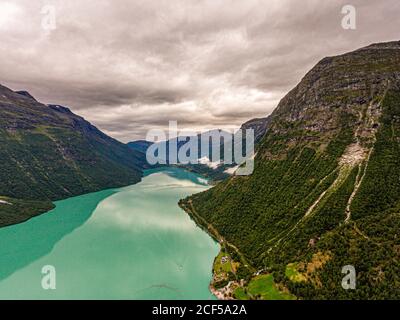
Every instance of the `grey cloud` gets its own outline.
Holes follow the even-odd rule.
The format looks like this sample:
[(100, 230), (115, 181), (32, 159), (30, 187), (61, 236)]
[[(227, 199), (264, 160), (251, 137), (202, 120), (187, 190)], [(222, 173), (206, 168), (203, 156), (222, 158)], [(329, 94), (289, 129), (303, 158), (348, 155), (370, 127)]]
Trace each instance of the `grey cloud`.
[[(289, 91), (314, 64), (324, 57), (342, 53), (376, 42), (396, 40), (400, 24), (400, 4), (398, 0), (353, 0), (351, 4), (357, 8), (357, 30), (346, 31), (341, 28), (341, 7), (349, 2), (342, 0), (323, 1), (315, 0), (251, 0), (245, 1), (223, 0), (84, 0), (3, 0), (0, 4), (0, 83), (15, 89), (27, 89), (41, 101), (66, 105), (114, 137), (126, 141), (144, 137), (149, 129), (166, 128), (169, 120), (176, 120), (184, 128), (232, 128), (251, 118), (265, 116), (270, 113), (284, 94)], [(57, 15), (57, 29), (47, 34), (42, 28), (40, 9), (45, 4), (55, 5)]]

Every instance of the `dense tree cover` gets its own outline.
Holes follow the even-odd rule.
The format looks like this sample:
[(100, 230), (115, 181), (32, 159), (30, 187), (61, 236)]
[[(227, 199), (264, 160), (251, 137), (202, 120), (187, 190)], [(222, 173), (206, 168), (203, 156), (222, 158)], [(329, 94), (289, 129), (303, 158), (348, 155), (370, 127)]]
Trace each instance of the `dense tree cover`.
[[(342, 153), (346, 145), (346, 139), (351, 140), (351, 131), (345, 128), (336, 140), (329, 145), (327, 153), (319, 154), (313, 149), (299, 146), (289, 152), (286, 160), (266, 161), (256, 161), (255, 171), (251, 177), (235, 178), (219, 184), (208, 192), (197, 194), (191, 197), (195, 206), (203, 216), (225, 235), (227, 240), (234, 243), (238, 243), (247, 248), (244, 253), (246, 257), (261, 264), (265, 253), (274, 242), (275, 238), (279, 237), (298, 221), (304, 213), (336, 177), (336, 153)], [(280, 138), (271, 137), (271, 143), (280, 143)], [(235, 221), (235, 223), (228, 223), (228, 221)], [(342, 140), (342, 144), (337, 142)], [(324, 182), (320, 183), (325, 178)]]
[(400, 200), (400, 103), (400, 92), (390, 91), (386, 95), (383, 104), (384, 112), (381, 118), (380, 125), (380, 129), (377, 134), (376, 141), (372, 155), (368, 164), (368, 170), (358, 193), (353, 202), (352, 206), (353, 218), (365, 217), (365, 215), (378, 214), (391, 207)]
[(224, 171), (228, 169), (228, 167), (223, 165), (222, 165), (216, 168), (212, 168), (206, 165), (200, 164), (187, 164), (183, 165), (178, 165), (178, 167), (184, 168), (184, 169), (201, 175), (209, 179), (211, 183), (215, 183), (226, 179), (231, 176), (229, 174)]
[[(73, 114), (69, 109), (58, 106), (47, 106), (39, 103), (32, 98), (26, 97), (0, 86), (0, 160), (1, 164), (0, 175), (0, 195), (22, 200), (32, 200), (43, 201), (44, 208), (51, 208), (48, 202), (103, 189), (128, 185), (140, 181), (141, 175), (141, 159), (137, 152), (133, 151), (123, 144), (107, 136), (82, 118)], [(9, 221), (13, 220), (9, 212), (10, 207), (0, 206), (0, 219)], [(23, 207), (23, 213), (18, 211), (15, 205), (15, 221), (24, 220), (28, 211), (28, 205)], [(43, 211), (41, 206), (32, 205), (32, 216)]]
[(0, 203), (0, 226), (6, 226), (22, 222), (29, 219), (33, 216), (46, 212), (54, 208), (54, 206), (51, 201), (20, 200), (6, 197), (1, 197), (0, 200), (3, 203)]
[[(288, 152), (285, 160), (262, 161), (258, 159), (255, 173), (250, 177), (240, 178), (236, 177), (220, 184), (208, 191), (191, 197), (196, 210), (211, 223), (257, 267), (272, 270), (277, 281), (283, 283), (298, 297), (309, 299), (366, 299), (399, 298), (400, 262), (400, 238), (398, 234), (400, 225), (399, 154), (400, 132), (398, 128), (400, 116), (400, 92), (389, 91), (383, 103), (382, 125), (378, 131), (374, 151), (368, 164), (365, 177), (351, 208), (353, 216), (350, 224), (345, 224), (347, 202), (353, 191), (360, 165), (364, 169), (365, 163), (351, 168), (343, 182), (320, 202), (310, 218), (298, 223), (306, 210), (338, 177), (337, 158), (352, 141), (352, 129), (344, 125), (340, 134), (329, 144), (324, 153), (320, 153), (310, 148), (298, 146)], [(326, 251), (331, 257), (322, 268), (315, 270), (309, 281), (295, 283), (286, 278), (284, 271), (288, 263), (299, 261), (310, 262), (314, 254)], [(355, 265), (357, 272), (357, 290), (343, 290), (341, 283), (343, 276), (341, 270), (344, 265)], [(267, 137), (263, 147), (270, 149), (268, 145), (280, 137)], [(315, 245), (310, 246), (310, 240), (314, 241)]]
[[(272, 116), (272, 129), (263, 139), (256, 158), (255, 172), (250, 177), (234, 177), (201, 194), (197, 194), (185, 200), (191, 200), (196, 213), (212, 224), (227, 241), (236, 246), (255, 268), (273, 273), (275, 281), (284, 285), (300, 299), (400, 299), (400, 293), (400, 218), (400, 91), (398, 82), (400, 70), (398, 50), (381, 50), (369, 48), (347, 55), (325, 59), (303, 79), (301, 83), (284, 98)], [(351, 145), (359, 144), (368, 151), (372, 148), (371, 156), (360, 162), (341, 163), (341, 159)], [(343, 275), (341, 271), (345, 265), (354, 265), (357, 273), (357, 290), (344, 290), (341, 285)], [(294, 262), (302, 275), (301, 281), (292, 281), (285, 274), (287, 266)], [(347, 207), (350, 200), (350, 218), (346, 223)], [(363, 179), (359, 189), (355, 189), (359, 179)], [(357, 135), (358, 128), (362, 128), (362, 134)], [(375, 139), (370, 138), (376, 128)], [(372, 115), (380, 113), (377, 119)], [(350, 197), (356, 190), (355, 197)]]
[(140, 180), (140, 172), (110, 158), (115, 155), (109, 151), (109, 156), (103, 155), (107, 151), (96, 142), (92, 141), (80, 133), (65, 129), (54, 129), (49, 130), (45, 129), (28, 131), (26, 130), (17, 134), (10, 135), (4, 131), (0, 132), (0, 142), (2, 146), (0, 150), (0, 159), (2, 166), (0, 173), (0, 195), (23, 199), (55, 200), (105, 188), (125, 185)]

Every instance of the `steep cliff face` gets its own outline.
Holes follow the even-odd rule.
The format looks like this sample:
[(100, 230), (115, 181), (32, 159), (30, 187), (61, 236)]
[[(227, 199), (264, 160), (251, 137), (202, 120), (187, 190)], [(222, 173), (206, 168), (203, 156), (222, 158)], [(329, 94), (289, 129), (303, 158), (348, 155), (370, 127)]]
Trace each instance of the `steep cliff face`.
[(0, 204), (0, 226), (15, 223), (24, 220), (33, 214), (45, 211), (52, 207), (51, 201), (108, 188), (122, 186), (138, 182), (141, 177), (141, 156), (125, 145), (107, 136), (82, 118), (74, 114), (67, 108), (61, 106), (40, 104), (28, 92), (14, 92), (6, 87), (0, 86), (0, 159), (1, 163), (0, 178), (0, 196), (5, 198), (9, 204)]
[(241, 130), (245, 131), (246, 130), (250, 129), (254, 130), (254, 135), (255, 143), (258, 144), (261, 140), (267, 131), (269, 126), (270, 121), (271, 117), (268, 117), (264, 118), (258, 118), (250, 120), (245, 123), (241, 126)]
[(293, 134), (296, 130), (304, 134), (298, 135), (288, 142), (298, 142), (303, 143), (314, 142), (322, 147), (347, 126), (353, 128), (353, 134), (362, 139), (360, 143), (364, 146), (372, 142), (378, 126), (377, 122), (382, 112), (381, 103), (385, 94), (390, 88), (397, 89), (399, 81), (399, 55), (400, 45), (398, 41), (389, 44), (379, 45), (374, 45), (337, 57), (325, 58), (314, 67), (302, 80), (299, 85), (288, 94), (279, 104), (272, 116), (270, 128), (275, 135)]
[[(400, 286), (399, 278), (400, 270), (399, 255), (400, 239), (398, 235), (400, 204), (400, 41), (374, 45), (340, 56), (326, 58), (319, 62), (281, 102), (268, 120), (268, 131), (261, 140), (256, 159), (255, 173), (248, 177), (234, 177), (206, 192), (187, 199), (183, 202), (215, 228), (227, 242), (235, 246), (254, 268), (274, 273), (275, 280), (289, 288), (291, 292), (302, 298), (399, 298)], [(342, 269), (346, 265), (354, 265), (357, 271), (357, 290), (345, 290), (341, 287)]]

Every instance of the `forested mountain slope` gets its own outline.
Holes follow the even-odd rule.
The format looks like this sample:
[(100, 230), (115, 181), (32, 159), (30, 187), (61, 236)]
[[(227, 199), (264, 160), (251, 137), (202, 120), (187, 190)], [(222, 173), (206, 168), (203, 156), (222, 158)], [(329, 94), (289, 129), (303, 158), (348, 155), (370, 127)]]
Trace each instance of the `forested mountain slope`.
[(141, 167), (143, 159), (140, 155), (123, 144), (107, 136), (82, 118), (74, 114), (67, 108), (55, 105), (45, 105), (38, 102), (28, 92), (15, 92), (0, 85), (0, 159), (1, 163), (0, 176), (0, 226), (6, 225), (23, 221), (31, 216), (52, 208), (52, 201), (107, 188), (129, 185), (138, 182), (141, 177)]
[[(181, 205), (202, 218), (195, 220), (204, 225), (211, 224), (226, 241), (237, 248), (254, 269), (273, 274), (276, 283), (287, 288), (299, 298), (311, 299), (346, 298), (400, 298), (400, 66), (400, 41), (373, 45), (341, 56), (325, 58), (316, 65), (291, 92), (284, 97), (269, 119), (268, 131), (261, 141), (255, 161), (255, 172), (249, 177), (233, 177), (209, 190), (184, 200)], [(341, 272), (344, 265), (353, 265), (357, 272), (357, 290), (344, 290), (340, 284), (344, 276)]]

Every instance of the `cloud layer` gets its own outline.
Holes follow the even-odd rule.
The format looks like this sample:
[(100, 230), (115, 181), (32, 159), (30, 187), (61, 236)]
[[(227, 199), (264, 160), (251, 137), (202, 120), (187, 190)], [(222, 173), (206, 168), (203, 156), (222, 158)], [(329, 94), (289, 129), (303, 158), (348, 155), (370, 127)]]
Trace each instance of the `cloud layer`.
[[(291, 89), (312, 66), (325, 56), (343, 53), (375, 42), (398, 40), (400, 27), (400, 1), (353, 0), (351, 4), (357, 9), (357, 30), (344, 30), (341, 25), (341, 8), (350, 1), (334, 0), (329, 1), (311, 0), (116, 0), (49, 0), (45, 1), (17, 0), (0, 0), (0, 83), (16, 90), (26, 89), (42, 102), (62, 104), (88, 119), (107, 133), (125, 142), (145, 137), (147, 130), (168, 127), (168, 120), (177, 120), (181, 127), (195, 130), (217, 128), (227, 129), (236, 127), (249, 119), (268, 115), (287, 91)], [(42, 7), (50, 4), (56, 9), (56, 29), (51, 31), (42, 28)]]

